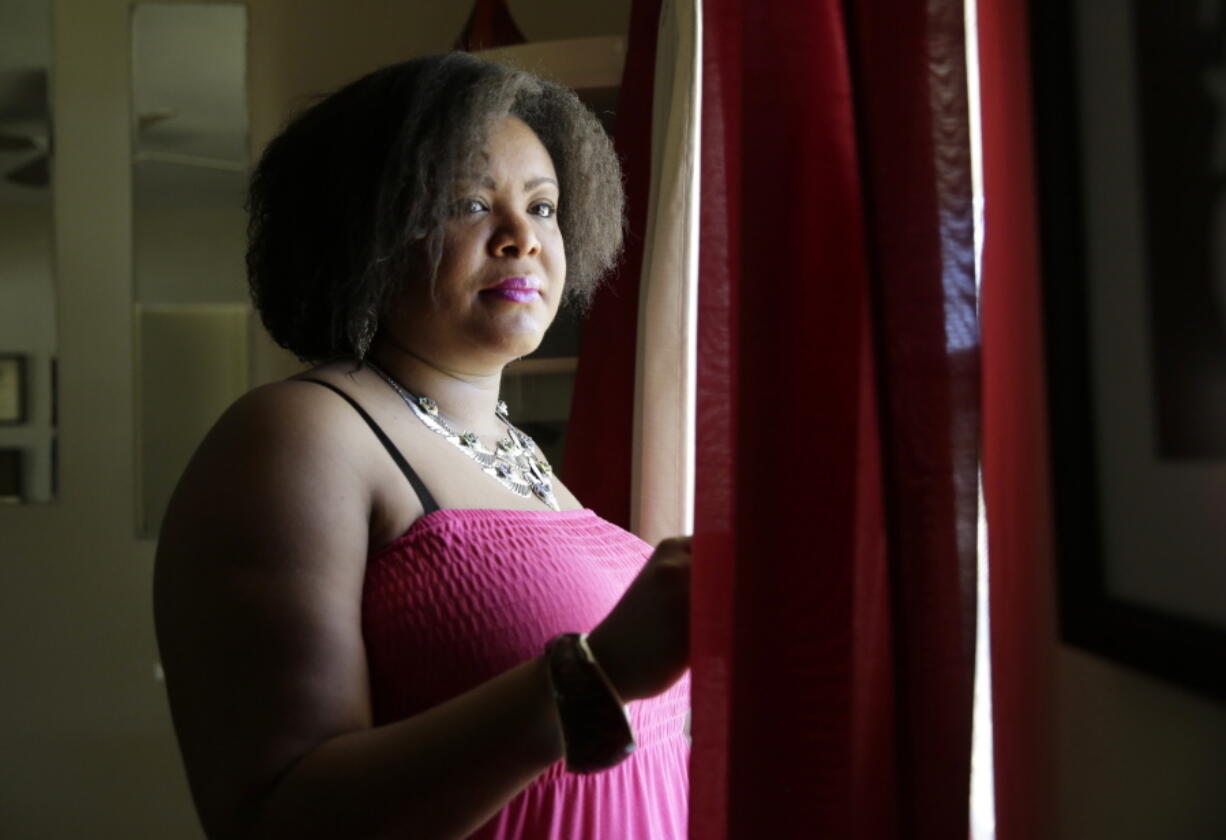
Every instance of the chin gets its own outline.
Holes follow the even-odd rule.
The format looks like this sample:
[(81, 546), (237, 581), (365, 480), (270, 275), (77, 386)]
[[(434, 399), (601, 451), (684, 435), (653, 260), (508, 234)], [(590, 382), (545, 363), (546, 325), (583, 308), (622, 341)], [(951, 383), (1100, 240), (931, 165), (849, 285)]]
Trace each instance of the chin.
[(530, 340), (517, 342), (507, 345), (507, 350), (505, 354), (512, 361), (531, 354), (537, 350), (541, 344), (543, 339), (543, 335), (539, 335)]
[(504, 333), (498, 335), (486, 336), (478, 342), (474, 349), (480, 348), (479, 352), (491, 359), (496, 359), (506, 364), (533, 353), (540, 345), (543, 339), (543, 333), (521, 334), (508, 335)]
[(528, 355), (538, 349), (542, 342), (547, 330), (535, 320), (531, 323), (518, 323), (507, 329), (498, 330), (496, 334), (491, 336), (490, 345), (498, 348), (499, 354), (514, 359)]

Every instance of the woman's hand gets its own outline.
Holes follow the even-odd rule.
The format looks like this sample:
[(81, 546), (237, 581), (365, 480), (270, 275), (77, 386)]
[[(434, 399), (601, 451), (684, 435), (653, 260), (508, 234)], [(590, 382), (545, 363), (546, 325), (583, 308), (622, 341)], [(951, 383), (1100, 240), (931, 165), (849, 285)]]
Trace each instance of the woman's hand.
[(691, 540), (688, 536), (663, 540), (612, 611), (589, 635), (589, 644), (597, 661), (613, 683), (624, 702), (652, 697), (668, 689), (682, 676), (688, 666), (689, 640), (689, 604), (691, 557)]

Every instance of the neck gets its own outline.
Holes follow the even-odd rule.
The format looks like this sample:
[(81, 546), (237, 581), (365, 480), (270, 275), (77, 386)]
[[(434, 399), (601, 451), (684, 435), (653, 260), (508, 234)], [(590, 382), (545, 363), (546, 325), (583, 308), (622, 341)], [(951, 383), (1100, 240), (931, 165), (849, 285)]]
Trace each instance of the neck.
[(385, 340), (376, 343), (370, 355), (372, 361), (410, 391), (419, 396), (428, 396), (436, 401), (443, 416), (453, 426), (482, 435), (502, 434), (503, 425), (496, 419), (495, 409), (500, 393), (502, 371), (501, 366), (490, 372), (476, 372), (466, 371), (420, 355), (401, 345)]

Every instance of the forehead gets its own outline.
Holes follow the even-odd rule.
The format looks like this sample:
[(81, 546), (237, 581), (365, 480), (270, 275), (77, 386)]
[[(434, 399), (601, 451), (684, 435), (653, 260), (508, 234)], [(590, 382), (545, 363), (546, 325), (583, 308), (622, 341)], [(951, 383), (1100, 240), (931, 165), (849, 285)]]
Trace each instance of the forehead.
[(512, 116), (504, 116), (493, 121), (489, 128), (483, 153), (480, 157), (483, 168), (473, 176), (481, 180), (492, 177), (496, 182), (506, 178), (518, 180), (530, 180), (544, 178), (556, 179), (556, 172), (552, 159), (544, 145), (533, 130), (519, 118)]

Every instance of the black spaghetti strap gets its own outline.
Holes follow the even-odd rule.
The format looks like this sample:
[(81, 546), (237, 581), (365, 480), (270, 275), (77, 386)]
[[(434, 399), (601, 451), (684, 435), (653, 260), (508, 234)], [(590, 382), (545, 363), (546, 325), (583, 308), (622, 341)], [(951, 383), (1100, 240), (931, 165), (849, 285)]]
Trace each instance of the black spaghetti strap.
[(317, 383), (333, 391), (347, 401), (358, 413), (371, 429), (402, 472), (418, 496), (425, 515), (441, 509), (419, 476), (377, 423), (351, 396), (341, 389), (323, 380), (312, 378), (302, 378), (298, 381)]

